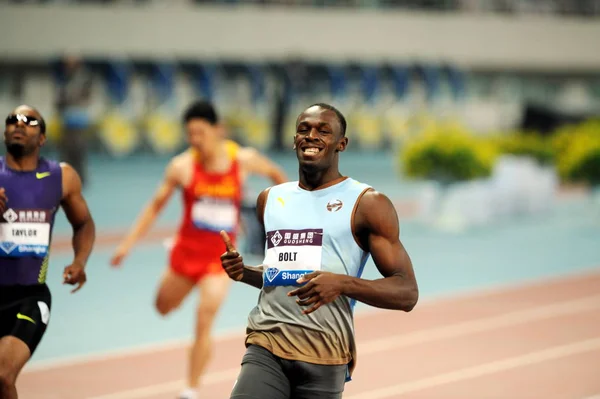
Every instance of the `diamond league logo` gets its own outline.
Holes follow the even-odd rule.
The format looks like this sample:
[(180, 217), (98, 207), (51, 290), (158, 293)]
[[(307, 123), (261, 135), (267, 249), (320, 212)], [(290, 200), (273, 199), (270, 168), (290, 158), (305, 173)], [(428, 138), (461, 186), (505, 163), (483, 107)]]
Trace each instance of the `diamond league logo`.
[(8, 254), (12, 252), (17, 246), (17, 244), (13, 242), (4, 242), (0, 244), (0, 248), (6, 253)]
[(270, 283), (271, 282), (272, 282), (279, 273), (280, 271), (279, 269), (272, 267), (271, 267), (266, 270), (266, 276)]

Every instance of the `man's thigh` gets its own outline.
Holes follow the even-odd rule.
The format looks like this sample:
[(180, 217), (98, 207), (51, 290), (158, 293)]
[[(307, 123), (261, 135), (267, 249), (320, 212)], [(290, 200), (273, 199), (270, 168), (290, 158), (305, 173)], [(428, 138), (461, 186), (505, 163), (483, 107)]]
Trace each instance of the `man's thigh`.
[(303, 362), (295, 362), (294, 367), (292, 386), (292, 394), (291, 399), (341, 399), (345, 386), (347, 365), (320, 365)]
[(250, 345), (247, 349), (242, 361), (242, 368), (233, 388), (230, 399), (290, 399), (290, 384), (284, 372), (281, 360), (262, 347), (254, 345)]
[(21, 299), (0, 309), (0, 322), (2, 325), (1, 337), (10, 336), (17, 338), (28, 346), (31, 356), (35, 352), (45, 333), (50, 320), (51, 302), (51, 295), (48, 289), (44, 287), (35, 296), (27, 297)]

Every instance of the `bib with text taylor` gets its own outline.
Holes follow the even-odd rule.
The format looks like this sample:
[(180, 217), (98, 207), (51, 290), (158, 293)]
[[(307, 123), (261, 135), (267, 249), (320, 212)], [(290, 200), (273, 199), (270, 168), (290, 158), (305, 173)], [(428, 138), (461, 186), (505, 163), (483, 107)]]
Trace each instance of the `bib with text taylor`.
[(47, 210), (18, 209), (14, 210), (10, 208), (3, 213), (4, 222), (0, 224), (0, 256), (7, 257), (21, 257), (30, 256), (42, 258), (47, 255), (50, 238), (50, 214)]
[(263, 286), (274, 286), (297, 285), (296, 280), (305, 274), (321, 269), (323, 229), (283, 230), (267, 231), (267, 249), (264, 262), (267, 267), (263, 274)]
[(221, 199), (210, 197), (201, 197), (193, 204), (191, 216), (194, 224), (198, 228), (218, 232), (222, 230), (229, 232), (234, 231), (237, 221), (237, 214), (235, 205), (233, 201), (229, 199)]

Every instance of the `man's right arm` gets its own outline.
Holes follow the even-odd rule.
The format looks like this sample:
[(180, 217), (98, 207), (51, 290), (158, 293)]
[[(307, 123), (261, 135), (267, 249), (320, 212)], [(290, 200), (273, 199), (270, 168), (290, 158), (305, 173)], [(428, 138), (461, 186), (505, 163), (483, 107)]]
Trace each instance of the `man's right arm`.
[(116, 252), (111, 260), (111, 264), (115, 266), (119, 265), (123, 259), (128, 253), (137, 241), (147, 233), (161, 211), (167, 203), (178, 185), (178, 169), (175, 160), (172, 160), (167, 167), (165, 175), (153, 197), (143, 210), (127, 235), (118, 247)]
[(257, 288), (262, 290), (263, 284), (263, 266), (250, 266), (244, 265), (244, 269), (241, 281), (249, 285)]
[[(226, 247), (226, 251), (221, 257), (222, 266), (226, 271), (230, 278), (236, 281), (240, 281), (262, 290), (263, 284), (263, 266), (248, 266), (243, 263), (243, 259), (231, 243), (226, 233), (222, 232), (221, 234)], [(264, 228), (264, 212), (268, 195), (270, 188), (267, 188), (260, 193), (257, 199), (256, 214), (260, 225)]]
[[(241, 281), (245, 283), (261, 289), (263, 285), (263, 266), (248, 266), (244, 265), (244, 269), (243, 276)], [(264, 213), (270, 187), (262, 191), (257, 198), (256, 211), (257, 220), (262, 228), (264, 237)]]
[(221, 231), (221, 235), (227, 251), (221, 255), (221, 265), (231, 279), (235, 281), (239, 281), (260, 289), (263, 287), (262, 273), (262, 266), (252, 266), (244, 265), (243, 259), (242, 257), (233, 246), (228, 235), (225, 231)]

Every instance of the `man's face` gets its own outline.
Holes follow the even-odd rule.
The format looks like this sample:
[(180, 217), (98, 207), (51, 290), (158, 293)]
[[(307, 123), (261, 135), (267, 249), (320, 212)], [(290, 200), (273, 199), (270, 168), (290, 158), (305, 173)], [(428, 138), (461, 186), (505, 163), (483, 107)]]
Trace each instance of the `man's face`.
[(18, 157), (28, 155), (33, 153), (41, 147), (45, 142), (45, 135), (41, 133), (40, 124), (41, 126), (41, 116), (34, 110), (26, 106), (20, 106), (11, 112), (6, 119), (4, 138), (7, 151), (11, 154)]
[(190, 146), (197, 150), (202, 154), (212, 154), (222, 136), (221, 128), (217, 125), (213, 125), (206, 121), (207, 120), (196, 118), (198, 119), (192, 119), (187, 122), (185, 126), (188, 142)]
[(309, 166), (319, 170), (327, 169), (333, 164), (338, 152), (344, 151), (347, 144), (347, 138), (342, 135), (340, 122), (335, 112), (318, 106), (314, 106), (304, 111), (298, 118), (294, 143), (298, 159), (301, 166)]

